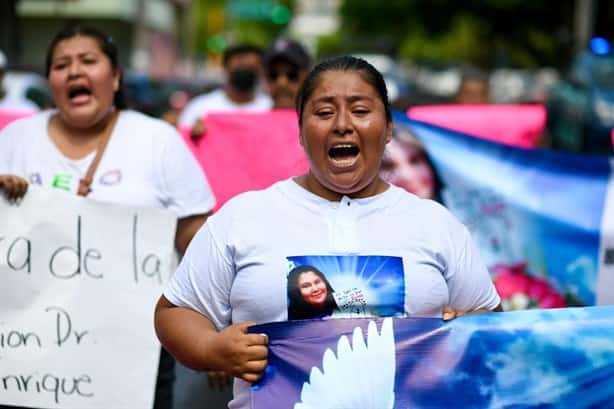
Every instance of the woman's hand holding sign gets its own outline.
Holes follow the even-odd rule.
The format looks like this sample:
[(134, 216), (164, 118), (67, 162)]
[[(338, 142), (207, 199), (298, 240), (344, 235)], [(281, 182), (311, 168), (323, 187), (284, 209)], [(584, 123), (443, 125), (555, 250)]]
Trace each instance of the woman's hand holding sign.
[(25, 194), (27, 190), (28, 186), (27, 180), (15, 175), (0, 175), (0, 188), (6, 195), (8, 199), (12, 201), (16, 201), (22, 198)]
[(231, 375), (252, 383), (258, 381), (262, 376), (267, 363), (268, 352), (267, 348), (268, 340), (267, 336), (263, 334), (252, 334), (248, 333), (248, 327), (257, 324), (254, 322), (245, 322), (230, 326), (218, 333), (211, 345), (211, 363), (216, 367)]
[(156, 308), (156, 319), (155, 323), (158, 336), (163, 339), (168, 351), (187, 366), (195, 370), (206, 371), (223, 372), (249, 382), (256, 382), (261, 378), (267, 364), (268, 350), (268, 337), (263, 334), (248, 334), (248, 328), (256, 322), (245, 322), (231, 325), (218, 332), (214, 324), (205, 316), (187, 308), (176, 307), (168, 301), (165, 297), (161, 297)]
[(449, 321), (453, 319), (461, 317), (465, 315), (478, 314), (495, 312), (499, 312), (503, 311), (503, 310), (500, 304), (493, 310), (487, 309), (486, 308), (478, 309), (471, 311), (464, 311), (460, 310), (448, 305), (443, 307), (442, 313), (442, 317), (443, 321)]

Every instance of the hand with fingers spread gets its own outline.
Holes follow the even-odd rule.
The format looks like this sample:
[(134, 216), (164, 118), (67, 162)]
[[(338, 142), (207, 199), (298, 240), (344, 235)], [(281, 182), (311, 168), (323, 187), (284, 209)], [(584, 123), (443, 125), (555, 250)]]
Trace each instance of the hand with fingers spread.
[(9, 200), (14, 202), (22, 198), (26, 193), (28, 186), (28, 182), (24, 179), (18, 176), (14, 175), (0, 175), (0, 188), (6, 195)]
[(267, 350), (268, 339), (266, 335), (262, 334), (248, 334), (248, 326), (255, 325), (255, 322), (245, 322), (230, 326), (218, 333), (212, 346), (213, 354), (218, 362), (214, 362), (214, 367), (223, 369), (224, 372), (236, 377), (252, 383), (258, 381), (262, 376), (267, 363), (268, 349)]

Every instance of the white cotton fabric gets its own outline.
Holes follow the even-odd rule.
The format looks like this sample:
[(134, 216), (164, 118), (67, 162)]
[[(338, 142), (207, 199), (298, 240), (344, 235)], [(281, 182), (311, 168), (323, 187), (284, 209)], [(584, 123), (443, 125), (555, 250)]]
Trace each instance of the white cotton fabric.
[(197, 96), (190, 101), (182, 111), (178, 119), (178, 124), (181, 126), (192, 127), (196, 121), (213, 112), (246, 111), (250, 112), (267, 111), (271, 109), (273, 105), (271, 98), (267, 94), (257, 93), (253, 100), (249, 102), (240, 104), (234, 102), (227, 97), (223, 89), (217, 89), (209, 93)]
[[(101, 201), (129, 205), (171, 209), (180, 218), (209, 212), (215, 204), (215, 200), (204, 174), (178, 133), (173, 127), (164, 122), (134, 111), (121, 111), (106, 149), (95, 173), (88, 198)], [(30, 117), (15, 121), (0, 131), (0, 174), (13, 174), (26, 178), (32, 183), (76, 194), (79, 182), (86, 174), (95, 152), (76, 160), (65, 157), (52, 141), (48, 133), (48, 123), (55, 110), (42, 112)]]
[[(342, 198), (341, 202), (331, 202), (309, 192), (290, 179), (275, 184), (266, 190), (244, 193), (229, 201), (217, 214), (213, 215), (193, 239), (177, 271), (165, 291), (166, 298), (174, 305), (191, 308), (205, 315), (220, 329), (231, 324), (251, 320), (261, 323), (287, 320), (286, 275), (288, 271), (287, 256), (312, 255), (381, 255), (402, 257), (405, 277), (405, 311), (408, 316), (440, 317), (443, 305), (449, 305), (465, 311), (481, 308), (495, 309), (500, 299), (466, 228), (443, 207), (433, 201), (421, 199), (392, 185), (383, 193), (364, 199)], [(236, 379), (233, 399), (229, 407), (235, 409), (249, 408), (250, 399), (249, 384)]]

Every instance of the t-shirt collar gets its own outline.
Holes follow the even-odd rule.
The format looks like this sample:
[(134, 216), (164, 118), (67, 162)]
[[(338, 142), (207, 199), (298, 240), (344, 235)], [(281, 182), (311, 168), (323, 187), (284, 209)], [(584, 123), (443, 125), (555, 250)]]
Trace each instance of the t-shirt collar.
[(309, 191), (297, 183), (293, 177), (279, 183), (279, 186), (282, 191), (289, 199), (314, 211), (319, 212), (325, 209), (336, 208), (342, 204), (358, 205), (358, 208), (365, 212), (386, 207), (392, 204), (400, 197), (402, 190), (395, 186), (391, 185), (383, 192), (369, 197), (352, 199), (347, 196), (343, 196), (340, 201), (331, 201), (315, 194)]

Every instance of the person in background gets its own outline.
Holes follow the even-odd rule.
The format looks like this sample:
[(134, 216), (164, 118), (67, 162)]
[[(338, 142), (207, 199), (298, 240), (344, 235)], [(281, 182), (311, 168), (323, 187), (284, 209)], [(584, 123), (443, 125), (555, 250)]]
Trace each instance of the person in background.
[(273, 109), (294, 109), (297, 95), (301, 85), (309, 70), (311, 63), (311, 58), (305, 48), (299, 43), (295, 41), (283, 38), (278, 38), (265, 53), (264, 62), (266, 83), (268, 92), (273, 101)]
[(7, 69), (7, 60), (5, 55), (0, 49), (0, 110), (5, 110), (29, 112), (34, 112), (39, 111), (39, 107), (33, 102), (26, 98), (25, 96), (9, 94), (4, 83)]
[[(59, 32), (49, 46), (46, 61), (46, 72), (56, 108), (13, 122), (0, 132), (0, 187), (11, 199), (17, 199), (26, 193), (28, 182), (111, 203), (169, 209), (177, 215), (178, 221), (175, 236), (175, 248), (183, 254), (193, 236), (205, 222), (216, 202), (204, 174), (175, 129), (167, 123), (126, 108), (122, 88), (122, 72), (118, 60), (118, 49), (109, 36), (95, 28), (86, 26), (70, 26)], [(155, 409), (171, 409), (174, 375), (174, 359), (163, 349), (161, 353), (155, 397)]]
[[(431, 200), (424, 200), (384, 181), (378, 174), (384, 150), (392, 135), (392, 114), (383, 77), (371, 64), (359, 58), (343, 55), (318, 64), (307, 76), (296, 100), (301, 143), (311, 166), (305, 174), (276, 183), (264, 190), (243, 193), (228, 201), (198, 232), (156, 307), (155, 326), (162, 344), (185, 365), (198, 370), (220, 370), (235, 376), (234, 398), (228, 407), (246, 409), (251, 406), (251, 384), (261, 378), (267, 365), (268, 353), (266, 334), (249, 333), (248, 327), (257, 323), (288, 320), (287, 278), (288, 256), (332, 254), (345, 257), (374, 254), (403, 258), (403, 278), (392, 285), (403, 292), (402, 311), (404, 316), (440, 317), (446, 321), (465, 314), (500, 310), (500, 298), (466, 227), (442, 206)], [(374, 299), (372, 303), (385, 303), (391, 300)]]
[(463, 72), (460, 84), (457, 92), (454, 98), (454, 103), (459, 104), (491, 104), (490, 97), (488, 77), (485, 73), (476, 69), (468, 69)]
[(189, 100), (189, 95), (187, 91), (181, 90), (176, 90), (169, 96), (168, 101), (169, 105), (169, 109), (162, 114), (161, 119), (165, 121), (175, 127), (179, 126), (178, 125), (178, 121), (180, 113), (184, 108), (187, 104)]
[(431, 199), (443, 204), (441, 195), (443, 184), (424, 146), (409, 130), (395, 127), (392, 140), (387, 146), (382, 161), (380, 175), (384, 180), (424, 199)]
[(272, 102), (268, 95), (259, 91), (259, 83), (263, 73), (262, 57), (262, 50), (256, 46), (244, 44), (227, 48), (223, 55), (223, 64), (225, 79), (222, 87), (211, 92), (194, 97), (185, 107), (179, 116), (178, 123), (180, 127), (190, 127), (192, 139), (197, 141), (207, 129), (203, 119), (209, 112), (223, 112), (239, 110), (244, 111), (266, 111), (271, 108)]

